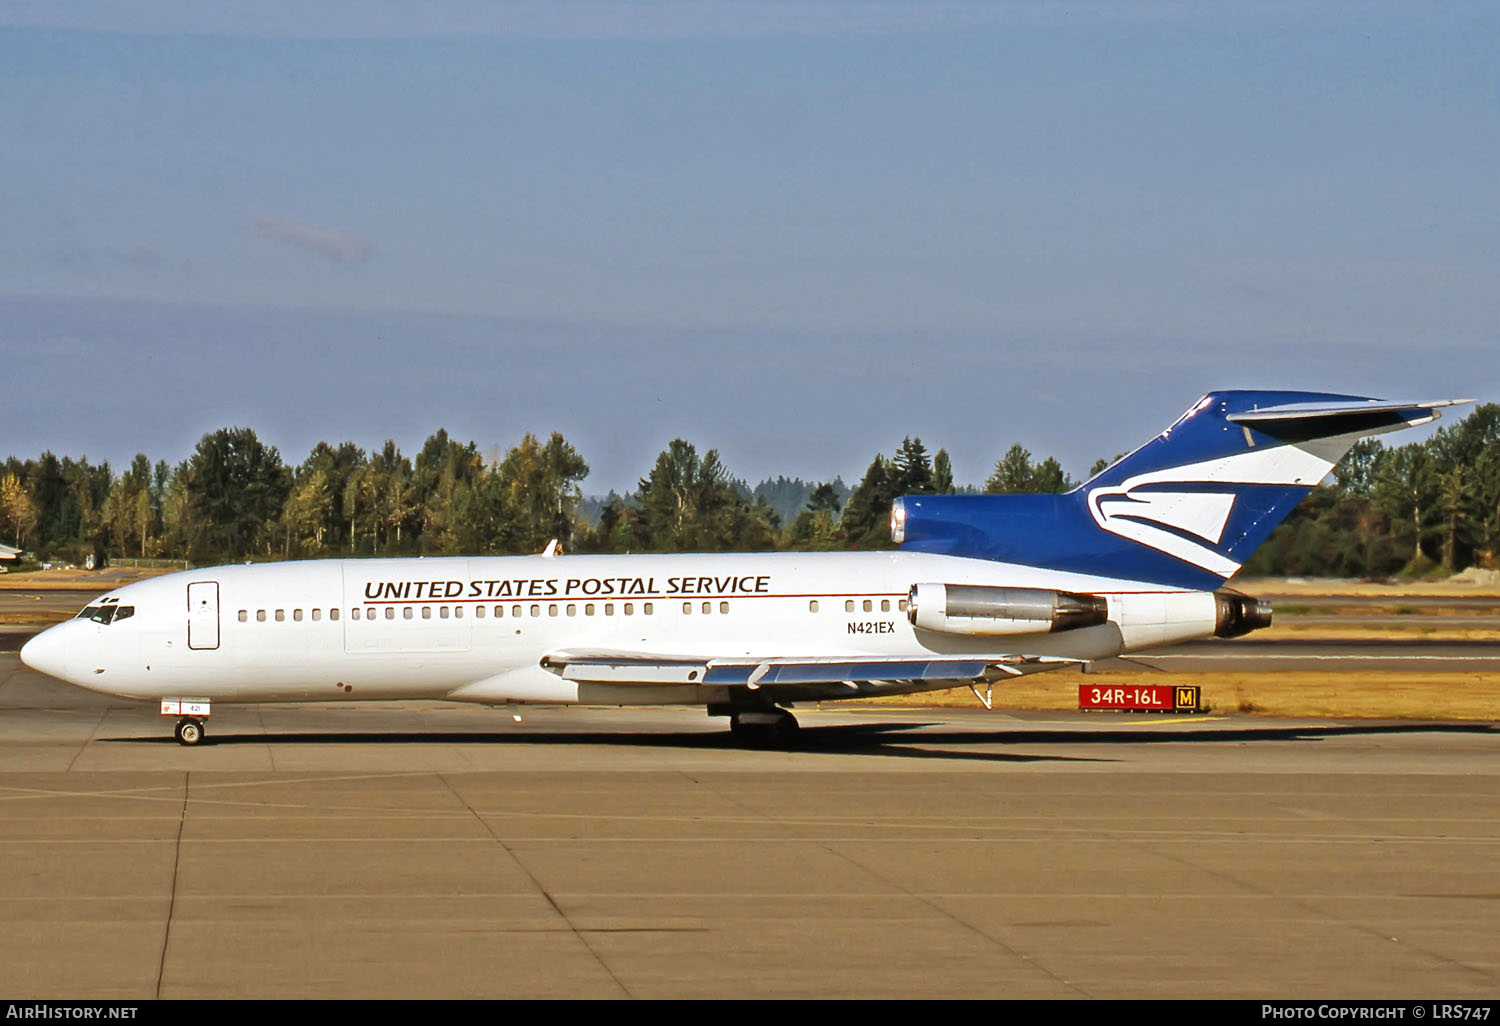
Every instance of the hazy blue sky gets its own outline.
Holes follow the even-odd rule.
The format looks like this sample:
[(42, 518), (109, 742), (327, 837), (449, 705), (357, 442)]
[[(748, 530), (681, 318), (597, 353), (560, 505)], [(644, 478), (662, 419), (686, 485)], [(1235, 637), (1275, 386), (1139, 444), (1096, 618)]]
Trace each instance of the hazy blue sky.
[(1494, 3), (475, 3), (0, 2), (0, 453), (182, 459), (206, 430), (246, 423), (297, 463), (316, 440), (397, 441), (410, 453), (438, 426), (486, 448), (561, 429), (595, 467), (584, 491), (629, 488), (674, 435), (718, 450), (736, 476), (858, 477), (876, 451), (892, 452), (907, 433), (951, 451), (960, 480), (980, 481), (1012, 441), (1060, 458), (1075, 475), (1165, 426), (1201, 392), (1222, 387), (1302, 387), (1390, 396), (1500, 396), (1500, 10)]

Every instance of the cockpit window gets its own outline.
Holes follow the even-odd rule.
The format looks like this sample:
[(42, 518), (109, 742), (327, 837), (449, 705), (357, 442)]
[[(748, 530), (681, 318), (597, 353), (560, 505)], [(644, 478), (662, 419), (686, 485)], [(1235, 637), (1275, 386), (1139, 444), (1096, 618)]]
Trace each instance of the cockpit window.
[(117, 607), (112, 605), (88, 606), (78, 614), (78, 618), (89, 619), (102, 624), (109, 624), (117, 611)]
[(76, 618), (91, 620), (98, 623), (107, 625), (116, 620), (122, 620), (133, 616), (135, 611), (133, 606), (97, 605), (87, 607), (78, 613)]

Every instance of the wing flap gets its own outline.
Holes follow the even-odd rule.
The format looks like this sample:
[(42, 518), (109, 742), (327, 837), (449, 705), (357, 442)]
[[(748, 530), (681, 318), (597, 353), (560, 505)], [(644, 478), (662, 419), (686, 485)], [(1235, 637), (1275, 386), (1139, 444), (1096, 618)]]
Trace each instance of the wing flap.
[(1013, 653), (988, 653), (956, 656), (757, 658), (738, 657), (705, 658), (620, 653), (555, 652), (545, 657), (541, 665), (564, 678), (581, 682), (619, 684), (663, 684), (741, 686), (753, 687), (871, 681), (973, 681), (1023, 674), (1031, 669), (1081, 663), (1085, 660)]

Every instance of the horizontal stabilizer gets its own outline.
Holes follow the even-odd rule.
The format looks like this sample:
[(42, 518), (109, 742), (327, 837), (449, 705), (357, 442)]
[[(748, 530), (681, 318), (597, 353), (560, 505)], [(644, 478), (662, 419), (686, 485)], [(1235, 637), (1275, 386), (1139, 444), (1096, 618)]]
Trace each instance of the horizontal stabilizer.
[(1247, 425), (1274, 435), (1281, 434), (1278, 428), (1297, 426), (1303, 436), (1322, 437), (1355, 432), (1362, 434), (1426, 424), (1440, 416), (1434, 411), (1440, 408), (1470, 403), (1474, 399), (1447, 399), (1419, 401), (1353, 400), (1282, 404), (1227, 413), (1224, 418), (1231, 423)]

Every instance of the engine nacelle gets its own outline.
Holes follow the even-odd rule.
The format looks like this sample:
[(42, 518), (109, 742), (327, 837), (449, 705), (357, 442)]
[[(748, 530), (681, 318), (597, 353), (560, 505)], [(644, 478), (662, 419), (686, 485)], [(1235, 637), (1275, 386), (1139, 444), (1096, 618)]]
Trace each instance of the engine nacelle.
[(908, 598), (908, 620), (917, 628), (950, 634), (991, 636), (1055, 632), (1102, 624), (1108, 619), (1108, 602), (1099, 596), (1042, 589), (923, 583), (911, 586)]
[(1250, 597), (1226, 587), (1215, 592), (1216, 610), (1215, 636), (1222, 638), (1238, 637), (1271, 625), (1272, 611), (1270, 603), (1265, 600)]

